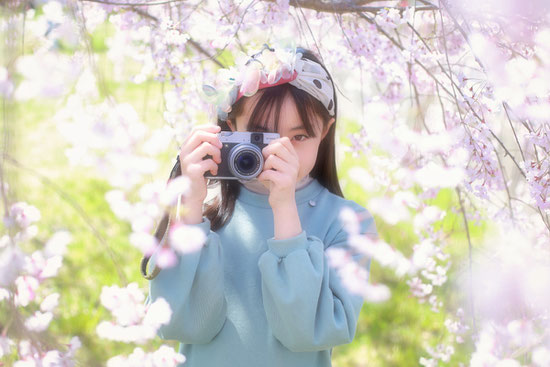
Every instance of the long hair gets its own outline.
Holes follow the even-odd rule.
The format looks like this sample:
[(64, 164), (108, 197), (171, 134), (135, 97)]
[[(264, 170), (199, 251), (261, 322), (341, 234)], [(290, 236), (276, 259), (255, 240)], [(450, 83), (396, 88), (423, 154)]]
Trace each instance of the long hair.
[[(259, 123), (266, 122), (274, 110), (275, 131), (278, 130), (281, 108), (287, 95), (291, 96), (306, 130), (310, 136), (315, 136), (313, 121), (314, 116), (319, 116), (325, 129), (331, 117), (322, 103), (308, 93), (290, 84), (287, 83), (259, 90), (260, 96), (249, 118), (248, 131), (266, 131), (266, 126)], [(337, 97), (335, 92), (333, 97), (335, 116), (335, 121), (330, 127), (319, 147), (316, 162), (309, 176), (316, 179), (333, 194), (343, 197), (337, 174), (335, 154), (335, 136), (337, 117)], [(216, 231), (225, 225), (232, 216), (240, 188), (240, 183), (235, 180), (220, 180), (208, 179), (208, 187), (220, 185), (220, 194), (206, 204), (203, 210), (203, 215), (210, 220), (212, 231)], [(243, 114), (245, 102), (249, 97), (243, 97), (233, 104), (232, 109), (227, 118), (236, 128), (236, 117)], [(170, 213), (165, 213), (156, 230), (154, 235), (160, 244), (167, 231), (170, 221)], [(321, 65), (326, 72), (335, 90), (333, 82), (329, 72), (316, 55), (310, 50), (298, 47), (296, 51), (302, 53), (303, 58), (314, 61)], [(160, 270), (156, 267), (152, 274), (147, 275), (147, 267), (148, 257), (143, 257), (141, 264), (142, 274), (148, 279), (153, 279)], [(181, 170), (179, 158), (176, 163), (170, 175), (169, 180), (181, 175)], [(224, 130), (231, 130), (225, 120), (218, 119), (217, 124)]]

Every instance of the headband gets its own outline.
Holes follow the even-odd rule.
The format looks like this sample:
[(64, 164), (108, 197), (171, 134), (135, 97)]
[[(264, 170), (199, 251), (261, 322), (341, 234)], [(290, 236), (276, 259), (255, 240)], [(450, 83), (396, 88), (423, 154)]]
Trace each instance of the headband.
[(258, 90), (286, 83), (305, 91), (323, 104), (331, 116), (335, 116), (334, 95), (333, 85), (328, 74), (319, 63), (303, 58), (301, 53), (294, 48), (290, 49), (272, 49), (265, 43), (263, 49), (251, 57), (241, 53), (237, 58), (235, 67), (218, 70), (216, 81), (217, 88), (206, 84), (202, 85), (203, 98), (217, 107), (217, 114), (219, 119), (225, 120), (231, 110), (231, 106), (243, 96), (249, 97), (255, 94)]

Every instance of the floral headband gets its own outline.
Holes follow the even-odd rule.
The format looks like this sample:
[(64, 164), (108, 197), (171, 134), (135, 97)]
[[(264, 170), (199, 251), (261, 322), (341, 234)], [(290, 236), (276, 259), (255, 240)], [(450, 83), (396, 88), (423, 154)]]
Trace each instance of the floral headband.
[(204, 84), (202, 88), (204, 98), (217, 107), (217, 114), (219, 119), (225, 120), (231, 110), (231, 106), (243, 96), (251, 96), (261, 89), (287, 83), (307, 92), (323, 104), (331, 116), (335, 116), (334, 91), (330, 77), (320, 64), (310, 60), (302, 58), (302, 53), (296, 52), (296, 48), (288, 49), (272, 49), (265, 43), (263, 49), (251, 57), (241, 52), (237, 58), (235, 67), (218, 70), (216, 81), (217, 88)]

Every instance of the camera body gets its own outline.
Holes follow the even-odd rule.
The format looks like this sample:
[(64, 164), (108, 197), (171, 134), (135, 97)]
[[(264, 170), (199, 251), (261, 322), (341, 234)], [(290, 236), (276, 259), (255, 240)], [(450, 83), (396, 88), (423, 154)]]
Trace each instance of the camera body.
[[(219, 139), (222, 144), (221, 153), (221, 162), (218, 166), (218, 170), (217, 175), (212, 175), (210, 171), (206, 172), (204, 176), (207, 178), (216, 179), (250, 180), (255, 178), (262, 172), (264, 164), (262, 149), (266, 146), (273, 140), (280, 138), (278, 133), (255, 132), (221, 131), (218, 135)], [(208, 154), (205, 159), (212, 158)]]

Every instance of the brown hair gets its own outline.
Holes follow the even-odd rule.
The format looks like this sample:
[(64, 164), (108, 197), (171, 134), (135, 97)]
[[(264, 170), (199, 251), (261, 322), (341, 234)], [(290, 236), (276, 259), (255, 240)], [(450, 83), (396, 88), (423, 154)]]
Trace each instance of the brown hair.
[[(254, 107), (249, 119), (248, 131), (266, 131), (266, 126), (259, 123), (266, 122), (274, 110), (275, 127), (274, 131), (278, 130), (281, 109), (286, 96), (290, 95), (295, 103), (297, 110), (307, 132), (311, 136), (315, 136), (315, 130), (311, 116), (319, 116), (325, 129), (331, 117), (327, 110), (321, 102), (306, 92), (290, 84), (286, 83), (258, 91), (261, 95)], [(309, 176), (316, 179), (331, 192), (343, 198), (337, 175), (335, 153), (335, 133), (337, 117), (337, 97), (335, 92), (333, 98), (334, 103), (335, 121), (330, 127), (326, 135), (320, 144), (316, 162)], [(215, 231), (222, 227), (231, 218), (240, 188), (240, 183), (236, 180), (209, 180), (208, 186), (219, 185), (221, 193), (205, 206), (203, 215), (211, 221), (211, 230)], [(243, 97), (233, 104), (227, 119), (231, 121), (232, 126), (236, 127), (236, 117), (243, 114), (245, 102), (249, 97)], [(155, 236), (160, 243), (168, 229), (170, 220), (169, 213), (165, 214), (155, 232)], [(329, 72), (312, 51), (299, 47), (296, 51), (302, 53), (303, 58), (317, 62), (323, 67), (332, 83), (332, 79)], [(157, 266), (150, 276), (146, 272), (148, 257), (143, 257), (141, 264), (142, 274), (148, 279), (152, 279), (159, 273)], [(170, 175), (169, 180), (181, 175), (181, 167), (178, 159)], [(230, 130), (226, 121), (218, 118), (217, 123), (223, 130)]]

